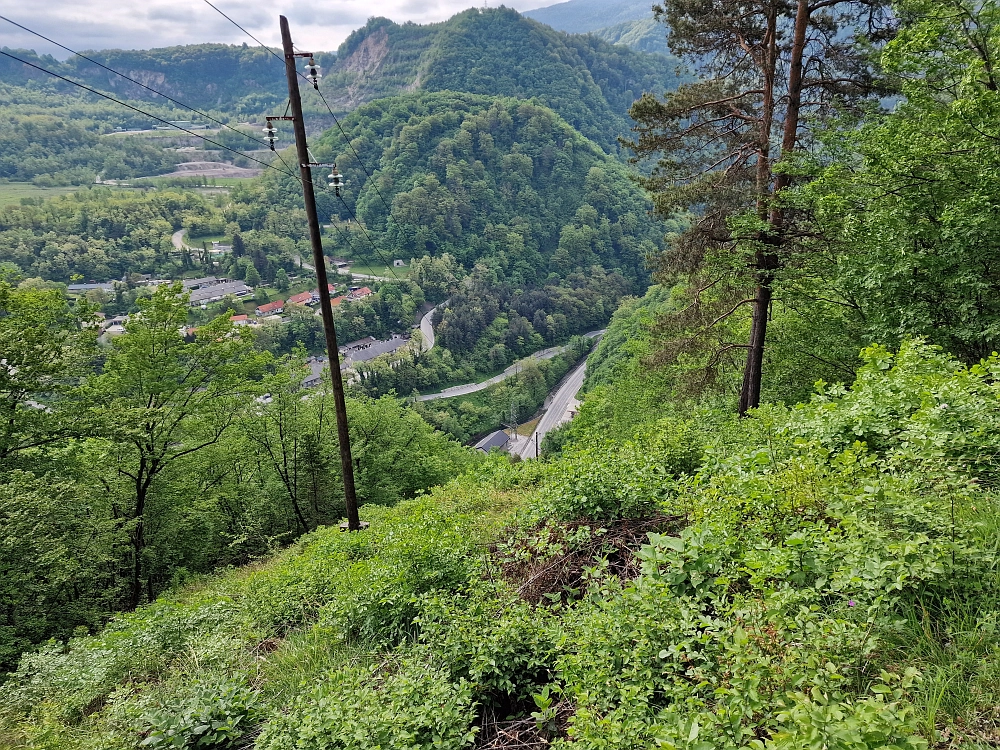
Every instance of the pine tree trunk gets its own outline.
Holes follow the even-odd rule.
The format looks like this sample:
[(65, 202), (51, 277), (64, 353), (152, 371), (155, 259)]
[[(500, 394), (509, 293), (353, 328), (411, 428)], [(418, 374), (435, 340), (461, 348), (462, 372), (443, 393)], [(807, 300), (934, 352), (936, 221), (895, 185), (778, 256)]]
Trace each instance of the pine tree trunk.
[(745, 416), (750, 409), (758, 408), (760, 404), (764, 355), (769, 309), (773, 294), (769, 284), (761, 284), (757, 286), (753, 307), (753, 314), (750, 341), (739, 407), (740, 416)]
[[(773, 296), (772, 284), (775, 270), (780, 266), (780, 258), (772, 252), (758, 251), (755, 260), (755, 267), (758, 277), (754, 303), (748, 355), (740, 397), (739, 414), (744, 417), (749, 410), (759, 408), (762, 385), (763, 363), (769, 310)], [(799, 0), (797, 10), (789, 70), (788, 101), (783, 127), (782, 158), (794, 151), (798, 132), (802, 101), (804, 53), (810, 15), (808, 0)], [(767, 218), (770, 225), (768, 241), (773, 245), (780, 244), (785, 216), (780, 206), (773, 204)], [(780, 192), (790, 186), (790, 176), (783, 172), (775, 178), (773, 197), (779, 197)]]

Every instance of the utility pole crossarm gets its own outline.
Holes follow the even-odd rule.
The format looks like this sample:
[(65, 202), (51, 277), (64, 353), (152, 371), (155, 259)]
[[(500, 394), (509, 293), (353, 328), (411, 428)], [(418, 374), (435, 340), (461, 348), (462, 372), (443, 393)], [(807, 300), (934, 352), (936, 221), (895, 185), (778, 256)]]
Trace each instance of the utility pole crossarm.
[(333, 387), (344, 488), (349, 531), (356, 531), (362, 528), (359, 518), (343, 381), (340, 369), (340, 360), (317, 210), (300, 95), (296, 58), (303, 55), (294, 53), (287, 17), (280, 15), (280, 23), (292, 119), (310, 237), (318, 285), (319, 296)]

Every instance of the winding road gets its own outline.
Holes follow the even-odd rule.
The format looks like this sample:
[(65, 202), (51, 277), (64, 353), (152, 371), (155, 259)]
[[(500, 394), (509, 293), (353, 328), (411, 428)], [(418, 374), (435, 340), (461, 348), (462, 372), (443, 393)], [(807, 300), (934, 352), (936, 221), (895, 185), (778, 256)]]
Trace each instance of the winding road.
[(173, 233), (171, 237), (172, 243), (176, 250), (182, 251), (186, 249), (187, 247), (183, 240), (187, 230), (184, 228)]
[[(417, 401), (428, 401), (467, 395), (481, 391), (491, 386), (504, 381), (520, 372), (526, 359), (532, 359), (538, 361), (550, 359), (565, 351), (568, 346), (559, 346), (542, 350), (522, 359), (507, 367), (502, 373), (482, 382), (465, 384), (451, 387), (438, 393), (418, 396)], [(583, 335), (588, 338), (598, 338), (604, 334), (606, 329), (590, 332)]]
[(437, 310), (448, 305), (451, 299), (448, 299), (433, 308), (421, 318), (419, 326), (423, 341), (423, 352), (429, 352), (435, 346), (435, 334), (433, 326), (433, 316)]

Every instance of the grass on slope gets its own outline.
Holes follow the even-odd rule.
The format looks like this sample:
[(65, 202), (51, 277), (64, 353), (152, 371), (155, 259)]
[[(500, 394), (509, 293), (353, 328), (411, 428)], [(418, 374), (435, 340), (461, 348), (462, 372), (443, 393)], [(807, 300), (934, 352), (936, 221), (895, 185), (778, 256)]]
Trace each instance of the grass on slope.
[(470, 747), (647, 748), (791, 750), (994, 746), (1000, 697), (1000, 620), (996, 485), (1000, 478), (1000, 358), (966, 369), (929, 347), (909, 343), (897, 355), (873, 346), (852, 389), (835, 388), (794, 409), (773, 406), (742, 422), (718, 416), (698, 422), (663, 410), (629, 437), (610, 442), (598, 430), (580, 437), (554, 462), (509, 464), (495, 456), (473, 474), (414, 501), (365, 513), (372, 529), (352, 536), (322, 529), (271, 562), (212, 578), (113, 622), (105, 632), (31, 654), (0, 691), (0, 715), (14, 746), (39, 748), (224, 747), (311, 750), (382, 748), (457, 750)]

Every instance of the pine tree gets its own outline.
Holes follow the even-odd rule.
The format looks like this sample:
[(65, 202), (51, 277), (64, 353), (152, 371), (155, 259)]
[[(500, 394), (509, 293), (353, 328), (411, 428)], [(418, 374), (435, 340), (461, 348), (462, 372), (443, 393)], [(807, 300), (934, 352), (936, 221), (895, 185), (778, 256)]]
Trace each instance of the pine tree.
[[(657, 211), (665, 217), (692, 209), (698, 213), (691, 226), (658, 261), (660, 279), (685, 278), (690, 282), (690, 305), (664, 323), (672, 338), (663, 355), (669, 362), (692, 353), (703, 357), (709, 373), (732, 358), (731, 352), (747, 353), (739, 405), (741, 415), (759, 405), (769, 309), (785, 269), (796, 264), (808, 231), (782, 198), (793, 182), (791, 166), (811, 142), (810, 124), (880, 93), (870, 52), (890, 35), (893, 23), (884, 0), (676, 0), (654, 8), (655, 19), (668, 25), (671, 49), (695, 68), (699, 80), (682, 86), (662, 100), (646, 93), (631, 109), (638, 137), (629, 145), (637, 161), (657, 157), (656, 169), (642, 183), (653, 193)], [(747, 305), (753, 310), (748, 344), (725, 341), (715, 328)]]

